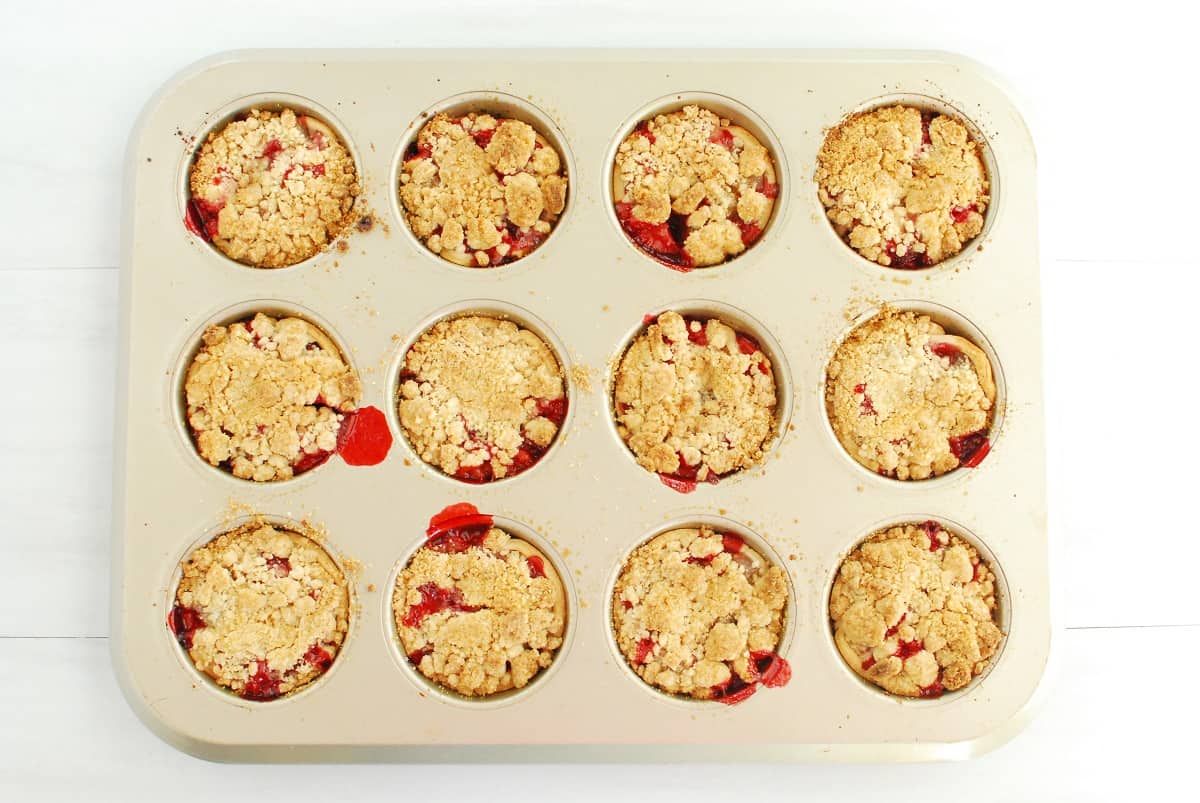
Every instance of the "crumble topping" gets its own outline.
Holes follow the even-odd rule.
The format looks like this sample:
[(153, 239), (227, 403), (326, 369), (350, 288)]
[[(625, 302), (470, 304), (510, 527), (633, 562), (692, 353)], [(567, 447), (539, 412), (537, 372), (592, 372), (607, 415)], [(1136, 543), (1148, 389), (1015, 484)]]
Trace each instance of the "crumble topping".
[(966, 243), (981, 233), (989, 200), (989, 181), (978, 146), (962, 123), (955, 118), (899, 105), (852, 115), (830, 131), (818, 155), (816, 178), (821, 200), (837, 233), (856, 251), (869, 260), (895, 268), (917, 268), (931, 266), (962, 251)]
[(524, 687), (542, 670), (550, 666), (563, 640), (566, 623), (565, 591), (552, 563), (538, 549), (496, 527), (488, 527), (479, 539), (470, 539), (470, 545), (432, 542), (419, 550), (398, 576), (393, 596), (393, 612), (398, 635), (406, 655), (425, 677), (464, 696), (482, 696)]
[(943, 328), (926, 315), (886, 308), (851, 332), (837, 350), (827, 368), (825, 397), (830, 423), (841, 444), (856, 461), (877, 473), (903, 480), (917, 480), (938, 476), (961, 466), (975, 467), (989, 451), (988, 434), (997, 391), (988, 355), (965, 338), (946, 334)]
[(766, 148), (749, 132), (705, 108), (693, 105), (641, 122), (618, 147), (614, 165), (612, 191), (619, 221), (628, 236), (641, 250), (664, 263), (680, 269), (718, 265), (741, 253), (756, 241), (769, 220), (778, 190), (773, 162)]
[(209, 327), (202, 336), (202, 346), (187, 371), (185, 386), (187, 419), (200, 455), (210, 464), (227, 469), (237, 477), (262, 482), (288, 479), (321, 463), (335, 450), (344, 413), (355, 410), (361, 394), (360, 382), (332, 340), (316, 326), (300, 318), (274, 318), (259, 312), (252, 320)]
[(280, 112), (252, 109), (246, 118), (236, 120), (209, 134), (190, 169), (191, 201), (189, 205), (189, 224), (230, 258), (255, 267), (274, 268), (292, 265), (311, 257), (344, 232), (355, 217), (351, 212), (360, 190), (355, 165), (349, 152), (330, 127), (311, 117), (285, 108)]
[(960, 690), (984, 670), (998, 650), (1003, 635), (997, 624), (995, 576), (973, 547), (932, 521), (896, 526), (873, 534), (844, 559), (830, 595), (830, 614), (837, 646), (846, 663), (859, 675), (893, 694), (911, 697), (937, 697), (944, 691)]
[(431, 251), (456, 264), (471, 267), (492, 267), (512, 262), (529, 254), (548, 236), (566, 204), (568, 182), (564, 162), (553, 146), (526, 122), (472, 112), (460, 118), (438, 113), (420, 130), (403, 163), (399, 193), (411, 230)]
[(182, 575), (168, 625), (199, 671), (211, 677), (218, 685), (248, 699), (268, 700), (299, 690), (326, 672), (339, 652), (349, 627), (349, 591), (346, 577), (323, 548), (307, 536), (260, 521), (247, 524), (222, 535), (194, 551), (182, 565)]
[(481, 483), (518, 474), (537, 462), (555, 439), (567, 413), (564, 372), (549, 345), (533, 332), (510, 321), (484, 316), (466, 316), (438, 322), (420, 337), (406, 353), (398, 390), (399, 420), (415, 451), (425, 462), (463, 481)]
[(763, 679), (756, 663), (765, 655), (774, 656), (782, 635), (788, 590), (785, 573), (737, 537), (702, 526), (667, 531), (637, 548), (628, 558), (614, 587), (612, 614), (618, 648), (632, 669), (648, 683), (666, 692), (702, 699), (720, 699), (732, 685), (746, 688)]
[(660, 314), (631, 344), (619, 363), (614, 386), (614, 402), (619, 434), (633, 452), (639, 464), (651, 472), (687, 480), (708, 481), (762, 462), (776, 428), (776, 388), (770, 361), (753, 340), (717, 319), (688, 319), (673, 310)]

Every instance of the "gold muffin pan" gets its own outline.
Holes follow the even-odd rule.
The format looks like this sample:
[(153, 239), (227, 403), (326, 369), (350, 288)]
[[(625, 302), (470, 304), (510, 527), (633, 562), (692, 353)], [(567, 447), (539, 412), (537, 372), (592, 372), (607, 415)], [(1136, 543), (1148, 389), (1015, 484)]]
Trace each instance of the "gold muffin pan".
[[(124, 215), (113, 541), (113, 648), (118, 677), (133, 708), (155, 732), (184, 751), (219, 760), (920, 760), (975, 755), (1008, 739), (1028, 720), (1050, 653), (1035, 162), (1032, 142), (1015, 106), (980, 66), (952, 54), (878, 51), (282, 51), (234, 52), (207, 59), (169, 82), (148, 106), (130, 142)], [(257, 311), (298, 314), (321, 326), (345, 352), (364, 383), (363, 403), (384, 411), (396, 442), (383, 464), (356, 468), (336, 459), (286, 482), (254, 484), (205, 464), (190, 443), (182, 407), (182, 378), (206, 324), (243, 319)], [(786, 570), (792, 590), (780, 652), (792, 666), (792, 681), (731, 706), (672, 698), (645, 685), (621, 660), (609, 624), (611, 590), (621, 563), (636, 546), (666, 529), (691, 523), (736, 532)], [(180, 562), (198, 544), (235, 525), (250, 511), (278, 521), (314, 524), (351, 578), (354, 607), (349, 637), (329, 672), (298, 694), (266, 703), (246, 701), (218, 689), (195, 670), (166, 627)], [(431, 515), (461, 500), (471, 502), (544, 550), (565, 581), (570, 625), (554, 664), (522, 690), (482, 702), (455, 697), (421, 678), (396, 644), (390, 608), (394, 575), (420, 544)], [(929, 700), (899, 700), (863, 682), (840, 660), (830, 631), (826, 602), (840, 560), (858, 541), (886, 524), (933, 519), (974, 543), (996, 571), (1005, 643), (988, 670), (963, 690)], [(834, 439), (822, 402), (825, 365), (842, 336), (883, 302), (922, 311), (983, 347), (995, 365), (1000, 394), (990, 453), (979, 467), (908, 484), (873, 474), (853, 461)], [(648, 315), (668, 309), (718, 316), (756, 338), (772, 361), (779, 391), (779, 433), (765, 464), (684, 496), (638, 466), (618, 436), (611, 411), (612, 366)], [(899, 100), (966, 119), (981, 142), (993, 187), (984, 234), (959, 255), (927, 270), (895, 271), (863, 260), (838, 239), (825, 218), (812, 177), (824, 132), (848, 113)], [(436, 320), (474, 311), (510, 317), (545, 337), (567, 370), (570, 406), (558, 439), (534, 468), (489, 485), (467, 485), (421, 463), (400, 432), (392, 401), (404, 348)], [(227, 259), (185, 227), (188, 169), (197, 145), (209, 131), (254, 106), (300, 108), (327, 123), (349, 146), (363, 182), (363, 221), (329, 250), (288, 269), (258, 270)], [(432, 111), (472, 108), (525, 119), (560, 149), (570, 182), (566, 208), (550, 235), (530, 256), (497, 269), (462, 269), (432, 254), (410, 234), (397, 201), (396, 184), (404, 149)], [(772, 151), (780, 191), (771, 219), (754, 246), (724, 265), (680, 274), (639, 252), (620, 230), (609, 194), (614, 149), (640, 119), (691, 102), (707, 106), (749, 130)]]

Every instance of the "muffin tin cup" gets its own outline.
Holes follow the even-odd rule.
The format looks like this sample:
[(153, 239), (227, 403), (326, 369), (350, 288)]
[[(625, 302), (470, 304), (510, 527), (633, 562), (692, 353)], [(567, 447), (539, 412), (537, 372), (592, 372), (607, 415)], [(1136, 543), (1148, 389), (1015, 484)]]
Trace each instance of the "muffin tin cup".
[[(719, 533), (731, 533), (739, 537), (771, 564), (786, 570), (786, 564), (762, 536), (740, 523), (726, 517), (707, 514), (696, 514), (682, 516), (664, 523), (631, 544), (613, 570), (605, 591), (604, 617), (608, 625), (608, 641), (616, 663), (630, 681), (648, 692), (659, 701), (678, 706), (693, 712), (734, 711), (741, 705), (765, 703), (759, 697), (770, 698), (773, 689), (761, 688), (746, 702), (731, 706), (712, 700), (705, 700), (668, 692), (653, 686), (638, 675), (621, 652), (617, 643), (613, 615), (613, 594), (626, 562), (633, 552), (656, 537), (672, 530), (691, 527), (706, 526)], [(785, 660), (790, 660), (788, 651), (796, 628), (797, 613), (800, 609), (796, 599), (796, 592), (788, 575), (788, 594), (783, 615), (783, 627), (775, 653)]]
[[(412, 334), (402, 342), (387, 373), (387, 385), (391, 390), (391, 402), (385, 412), (394, 435), (410, 461), (425, 467), (429, 472), (454, 484), (465, 494), (476, 488), (514, 482), (530, 475), (549, 461), (571, 428), (574, 410), (571, 388), (571, 364), (564, 345), (547, 324), (532, 313), (516, 305), (495, 299), (482, 298), (461, 301), (432, 313), (414, 327)], [(566, 416), (554, 438), (536, 463), (520, 473), (480, 484), (466, 482), (444, 472), (437, 466), (427, 463), (421, 458), (400, 421), (398, 407), (400, 376), (403, 370), (407, 353), (420, 338), (438, 322), (471, 316), (477, 316), (509, 321), (537, 335), (553, 352), (562, 371), (567, 409)]]
[[(905, 273), (924, 274), (936, 272), (953, 272), (969, 260), (973, 252), (980, 251), (988, 240), (993, 225), (1001, 210), (1000, 202), (1003, 198), (1001, 167), (996, 158), (987, 134), (969, 115), (944, 98), (926, 94), (910, 92), (891, 92), (868, 100), (848, 112), (846, 117), (892, 106), (901, 105), (951, 117), (963, 124), (972, 140), (978, 144), (980, 156), (987, 174), (989, 199), (981, 233), (964, 244), (963, 250), (934, 265), (918, 268), (894, 268), (882, 265), (859, 255), (837, 233), (827, 215), (823, 215), (829, 235), (851, 255), (857, 257), (860, 268), (872, 275), (890, 276)], [(812, 182), (813, 198), (818, 208), (825, 209), (819, 198), (817, 184)]]
[[(183, 750), (212, 759), (241, 761), (498, 760), (924, 760), (975, 755), (1009, 739), (1031, 715), (1050, 651), (1035, 162), (1032, 144), (1014, 106), (977, 65), (949, 54), (876, 51), (281, 51), (227, 53), (193, 67), (163, 88), (145, 112), (130, 144), (125, 195), (113, 525), (112, 646), (117, 676), (132, 707), (153, 731)], [(210, 686), (193, 670), (165, 625), (181, 561), (212, 524), (250, 512), (313, 524), (336, 547), (357, 601), (350, 636), (329, 674), (289, 698), (248, 704)], [(615, 650), (609, 613), (612, 583), (627, 554), (650, 535), (680, 524), (706, 521), (757, 536), (785, 570), (793, 593), (782, 653), (792, 668), (792, 681), (735, 705), (670, 699), (636, 677)], [(182, 378), (205, 325), (261, 311), (296, 313), (322, 327), (342, 349), (363, 382), (361, 404), (382, 410), (395, 442), (382, 463), (356, 467), (337, 457), (291, 481), (254, 484), (204, 464), (192, 445), (182, 405)], [(432, 515), (465, 501), (544, 548), (569, 589), (569, 632), (552, 665), (522, 690), (485, 701), (458, 699), (423, 682), (400, 659), (390, 615), (393, 576), (421, 542)], [(939, 701), (908, 703), (868, 689), (842, 662), (829, 635), (828, 592), (843, 555), (878, 524), (933, 517), (989, 549), (1002, 576), (1006, 642), (985, 677)], [(947, 104), (976, 125), (991, 149), (999, 195), (984, 236), (950, 266), (918, 271), (876, 270), (833, 235), (816, 196), (813, 172), (826, 127), (882, 97), (921, 96)], [(873, 476), (842, 452), (824, 413), (824, 377), (829, 357), (856, 319), (884, 304), (925, 311), (988, 350), (1002, 388), (992, 451), (978, 468), (906, 484)], [(779, 391), (779, 434), (762, 464), (684, 496), (636, 464), (613, 424), (611, 385), (615, 364), (648, 316), (668, 309), (719, 317), (756, 339), (771, 359)], [(362, 209), (377, 221), (294, 269), (254, 270), (227, 259), (184, 228), (185, 175), (200, 133), (244, 108), (269, 101), (312, 111), (336, 129), (354, 155), (363, 181)], [(417, 460), (395, 418), (396, 379), (406, 347), (437, 319), (473, 312), (509, 317), (550, 342), (565, 370), (570, 410), (556, 441), (536, 465), (512, 479), (468, 486)], [(550, 237), (528, 257), (497, 269), (458, 269), (412, 239), (396, 201), (396, 164), (423, 114), (464, 100), (501, 96), (560, 138), (571, 181), (568, 208)], [(676, 273), (635, 250), (615, 223), (608, 181), (615, 145), (638, 118), (695, 99), (746, 126), (774, 151), (781, 188), (772, 222), (757, 245), (721, 267)]]
[(423, 537), (416, 541), (404, 557), (396, 563), (383, 590), (384, 613), (383, 618), (393, 657), (401, 672), (421, 691), (433, 698), (468, 709), (487, 710), (517, 703), (533, 694), (550, 682), (568, 655), (575, 633), (578, 614), (578, 601), (569, 571), (561, 556), (545, 539), (526, 525), (514, 519), (503, 516), (493, 516), (493, 525), (513, 537), (525, 541), (537, 549), (550, 561), (562, 582), (566, 609), (566, 623), (561, 643), (550, 666), (541, 670), (522, 688), (508, 690), (485, 696), (471, 697), (458, 693), (423, 675), (405, 654), (400, 641), (393, 610), (393, 594), (400, 573), (427, 542)]
[[(903, 705), (921, 708), (934, 707), (969, 700), (980, 692), (980, 687), (1005, 657), (1005, 648), (1012, 625), (1011, 592), (1002, 566), (995, 555), (980, 537), (963, 526), (944, 517), (931, 514), (915, 514), (890, 517), (869, 526), (850, 544), (842, 551), (837, 567), (830, 574), (822, 595), (825, 608), (823, 620), (828, 635), (827, 644), (831, 659), (839, 663), (848, 677), (869, 693)], [(987, 667), (964, 687), (944, 694), (936, 698), (912, 698), (895, 695), (861, 677), (845, 662), (834, 640), (834, 632), (829, 610), (829, 602), (841, 563), (852, 551), (872, 535), (897, 525), (920, 524), (927, 521), (933, 521), (974, 548), (995, 576), (996, 611), (995, 622), (1005, 636)]]
[[(163, 630), (167, 639), (174, 643), (177, 656), (182, 666), (194, 678), (194, 687), (206, 689), (224, 704), (249, 708), (286, 705), (299, 701), (323, 687), (335, 675), (341, 664), (341, 659), (356, 637), (360, 601), (355, 592), (355, 578), (340, 552), (325, 537), (306, 522), (268, 513), (235, 515), (207, 529), (182, 551), (165, 586), (168, 592), (163, 602)], [(167, 624), (167, 618), (173, 608), (181, 579), (183, 563), (198, 549), (223, 535), (248, 524), (261, 522), (305, 536), (322, 548), (347, 580), (349, 619), (345, 637), (329, 669), (299, 689), (280, 697), (269, 700), (246, 699), (223, 687), (197, 668), (185, 648), (177, 641)]]
[[(286, 108), (312, 117), (330, 127), (346, 148), (354, 162), (360, 186), (363, 185), (362, 160), (355, 144), (348, 131), (331, 111), (318, 103), (301, 95), (282, 92), (261, 92), (231, 100), (206, 117), (190, 136), (181, 126), (175, 133), (193, 147), (185, 150), (179, 162), (179, 215), (186, 216), (191, 197), (190, 176), (192, 167), (201, 147), (210, 134), (221, 131), (227, 124), (243, 118), (253, 109), (279, 112)], [(330, 248), (296, 263), (276, 268), (261, 268), (230, 258), (210, 242), (196, 234), (189, 232), (194, 240), (228, 265), (236, 269), (275, 271), (299, 269), (329, 260)], [(361, 200), (356, 200), (356, 209), (362, 209)], [(347, 236), (353, 227), (342, 235)]]
[[(963, 480), (986, 464), (992, 457), (1004, 429), (1007, 392), (1003, 368), (995, 348), (981, 330), (967, 318), (949, 307), (931, 301), (902, 299), (888, 302), (887, 306), (897, 311), (912, 312), (927, 316), (942, 327), (947, 334), (963, 337), (981, 349), (991, 363), (996, 390), (996, 397), (988, 430), (988, 452), (975, 468), (960, 466), (939, 476), (916, 480), (903, 480), (879, 474), (858, 462), (843, 446), (834, 431), (824, 399), (827, 375), (823, 372), (821, 414), (830, 443), (863, 476), (863, 481), (878, 485), (918, 486), (929, 489)], [(840, 337), (831, 346), (826, 357), (826, 369), (838, 348), (851, 333), (881, 312), (881, 307), (876, 305), (856, 316)]]
[(749, 132), (769, 152), (775, 173), (775, 182), (779, 189), (768, 222), (756, 240), (742, 253), (720, 264), (706, 267), (689, 268), (684, 272), (708, 276), (732, 269), (748, 254), (770, 243), (772, 229), (783, 225), (789, 206), (789, 198), (793, 190), (792, 177), (789, 173), (786, 152), (776, 135), (767, 122), (750, 108), (732, 97), (710, 92), (688, 91), (674, 93), (652, 100), (637, 110), (621, 124), (605, 158), (601, 189), (608, 202), (608, 216), (617, 233), (633, 252), (652, 265), (679, 272), (679, 268), (664, 265), (651, 255), (642, 251), (626, 234), (617, 217), (614, 198), (613, 177), (616, 156), (620, 145), (638, 125), (659, 115), (672, 113), (690, 105), (697, 105), (712, 112)]

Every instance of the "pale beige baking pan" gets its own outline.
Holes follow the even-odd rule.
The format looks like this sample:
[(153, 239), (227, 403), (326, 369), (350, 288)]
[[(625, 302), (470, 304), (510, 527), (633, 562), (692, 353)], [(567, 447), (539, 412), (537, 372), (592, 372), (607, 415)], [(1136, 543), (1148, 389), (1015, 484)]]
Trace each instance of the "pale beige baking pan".
[[(113, 546), (113, 652), (118, 678), (134, 710), (157, 734), (182, 750), (211, 759), (247, 761), (478, 760), (920, 760), (971, 757), (1006, 741), (1029, 719), (1050, 655), (1035, 155), (1028, 131), (1010, 99), (977, 64), (943, 53), (868, 51), (280, 51), (233, 52), (205, 60), (169, 82), (148, 106), (130, 142), (124, 216)], [(364, 382), (364, 403), (390, 412), (403, 347), (441, 315), (474, 309), (505, 314), (545, 334), (569, 369), (570, 413), (557, 444), (533, 469), (507, 481), (471, 487), (423, 466), (388, 415), (396, 441), (383, 464), (356, 468), (336, 459), (289, 482), (244, 482), (201, 461), (188, 436), (181, 407), (181, 376), (206, 324), (239, 319), (258, 309), (297, 312), (325, 327), (349, 355)], [(791, 664), (793, 680), (734, 706), (672, 699), (643, 685), (617, 654), (606, 602), (623, 556), (670, 523), (714, 520), (753, 535), (790, 575), (792, 598), (781, 652)], [(389, 622), (390, 580), (420, 542), (432, 514), (461, 500), (527, 528), (542, 538), (568, 585), (569, 633), (552, 669), (516, 695), (484, 702), (456, 699), (423, 683), (397, 647)], [(192, 548), (224, 529), (238, 511), (322, 525), (335, 556), (356, 566), (351, 634), (329, 673), (298, 695), (265, 703), (244, 701), (215, 687), (193, 668), (165, 625), (181, 561)], [(997, 570), (1005, 642), (990, 670), (964, 690), (933, 700), (898, 700), (868, 685), (846, 668), (833, 644), (826, 606), (840, 557), (884, 522), (942, 520), (983, 549)], [(884, 302), (920, 309), (985, 346), (996, 364), (1000, 396), (990, 455), (979, 466), (926, 481), (903, 483), (870, 473), (845, 455), (826, 420), (822, 396), (825, 363), (854, 320)], [(648, 315), (670, 308), (717, 312), (757, 337), (772, 357), (781, 389), (780, 435), (764, 467), (683, 495), (639, 467), (616, 433), (609, 399), (612, 364)], [(823, 214), (812, 175), (823, 132), (851, 112), (898, 99), (969, 120), (984, 143), (994, 192), (985, 233), (968, 251), (931, 269), (899, 272), (868, 263), (841, 243)], [(301, 108), (334, 126), (356, 158), (373, 223), (351, 231), (342, 245), (292, 268), (256, 271), (223, 257), (184, 225), (188, 165), (208, 130), (255, 105)], [(565, 213), (549, 239), (529, 257), (500, 269), (469, 270), (441, 261), (414, 239), (400, 215), (395, 189), (401, 155), (428, 112), (449, 106), (503, 111), (531, 122), (563, 150), (572, 188)], [(756, 246), (724, 266), (680, 274), (636, 251), (619, 229), (607, 189), (614, 148), (640, 118), (690, 101), (704, 103), (755, 133), (773, 150), (781, 189), (773, 217)]]

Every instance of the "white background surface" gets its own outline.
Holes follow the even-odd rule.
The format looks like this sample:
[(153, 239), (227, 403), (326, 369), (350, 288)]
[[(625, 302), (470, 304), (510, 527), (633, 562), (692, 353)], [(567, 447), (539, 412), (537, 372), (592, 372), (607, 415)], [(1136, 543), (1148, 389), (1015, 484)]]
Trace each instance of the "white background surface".
[[(1057, 7), (1048, 2), (969, 3), (857, 0), (822, 9), (746, 0), (638, 0), (576, 3), (427, 0), (417, 3), (296, 0), (275, 6), (217, 0), (186, 4), (6, 2), (0, 17), (0, 236), (0, 544), (0, 800), (285, 799), (647, 798), (657, 801), (718, 799), (933, 800), (968, 797), (974, 801), (1193, 798), (1192, 743), (1200, 708), (1196, 691), (1180, 685), (1200, 667), (1200, 606), (1196, 594), (1200, 533), (1192, 503), (1200, 440), (1194, 425), (1193, 305), (1200, 283), (1195, 217), (1197, 187), (1194, 23), (1171, 2), (1139, 2), (1125, 18), (1100, 11), (1102, 4)], [(125, 139), (138, 111), (158, 85), (192, 60), (233, 47), (288, 46), (669, 46), (894, 47), (949, 49), (974, 57), (1000, 73), (1023, 104), (1039, 148), (1051, 515), (1058, 617), (1058, 671), (1042, 714), (1009, 745), (969, 763), (910, 766), (436, 766), (268, 767), (211, 765), (175, 752), (143, 729), (121, 699), (108, 663), (107, 620), (111, 438), (121, 171)]]

